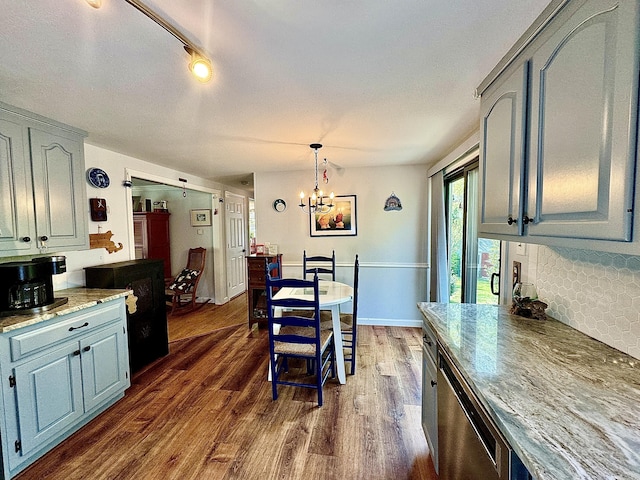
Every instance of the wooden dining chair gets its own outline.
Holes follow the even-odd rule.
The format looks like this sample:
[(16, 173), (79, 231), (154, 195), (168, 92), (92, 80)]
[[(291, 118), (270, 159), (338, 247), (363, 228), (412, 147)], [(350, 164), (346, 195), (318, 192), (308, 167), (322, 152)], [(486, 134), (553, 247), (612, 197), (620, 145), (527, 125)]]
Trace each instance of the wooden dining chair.
[[(357, 254), (354, 263), (352, 313), (340, 313), (340, 321), (344, 355), (344, 362), (350, 362), (351, 366), (350, 371), (351, 375), (355, 375), (356, 361), (357, 335), (358, 288), (359, 282), (359, 259)], [(326, 329), (333, 330), (331, 312), (321, 311), (321, 329)]]
[(308, 278), (308, 274), (315, 274), (316, 271), (319, 274), (326, 274), (331, 275), (331, 280), (336, 281), (336, 271), (335, 250), (333, 250), (331, 257), (318, 255), (314, 256), (307, 256), (305, 249), (303, 252), (303, 278)]
[[(314, 276), (314, 281), (294, 279), (273, 279), (267, 274), (266, 285), (269, 337), (269, 348), (273, 401), (278, 399), (278, 385), (285, 385), (317, 389), (318, 407), (323, 405), (323, 386), (329, 376), (335, 377), (335, 357), (333, 341), (333, 331), (320, 329), (320, 319), (318, 277)], [(288, 287), (295, 288), (313, 289), (314, 301), (289, 298), (274, 299), (274, 290)], [(291, 358), (305, 359), (307, 367), (306, 372), (314, 375), (314, 379), (307, 381), (296, 373), (289, 372), (289, 362)], [(313, 313), (312, 317), (291, 316), (275, 317), (275, 307), (291, 309), (311, 309)]]
[[(166, 284), (165, 296), (167, 299), (167, 305), (171, 307), (170, 316), (179, 312), (185, 313), (196, 309), (197, 288), (205, 267), (206, 249), (201, 247), (189, 249), (187, 265), (174, 279)], [(206, 302), (199, 304), (198, 308), (209, 302), (208, 298)]]

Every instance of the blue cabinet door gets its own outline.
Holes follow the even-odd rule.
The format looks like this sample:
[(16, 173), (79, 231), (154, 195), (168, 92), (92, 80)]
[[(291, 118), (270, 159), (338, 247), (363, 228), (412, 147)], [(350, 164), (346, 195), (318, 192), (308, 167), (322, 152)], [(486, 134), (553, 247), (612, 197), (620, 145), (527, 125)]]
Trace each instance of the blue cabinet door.
[(567, 18), (550, 25), (547, 39), (531, 58), (532, 84), (531, 148), (527, 215), (533, 219), (528, 228), (528, 235), (602, 240), (631, 241), (635, 179), (637, 113), (638, 109), (638, 5), (637, 1), (591, 0), (584, 3)]
[(524, 205), (524, 192), (525, 132), (527, 109), (527, 97), (528, 63), (519, 66), (503, 80), (491, 87), (482, 97), (480, 156), (480, 199), (479, 232), (483, 233), (507, 235), (522, 235), (523, 231), (522, 209)]
[(128, 386), (127, 372), (128, 368), (128, 362), (124, 330), (122, 325), (118, 323), (102, 331), (87, 337), (80, 342), (82, 365), (84, 400), (85, 409), (88, 413), (94, 408), (123, 390)]
[(15, 374), (21, 448), (20, 455), (25, 456), (45, 442), (51, 440), (81, 417), (84, 413), (80, 353), (78, 349), (78, 342), (71, 342), (57, 349), (14, 368)]
[(4, 251), (12, 252), (17, 255), (28, 253), (35, 241), (35, 223), (33, 219), (32, 187), (30, 167), (24, 152), (24, 139), (25, 133), (21, 124), (13, 114), (0, 110), (0, 255)]

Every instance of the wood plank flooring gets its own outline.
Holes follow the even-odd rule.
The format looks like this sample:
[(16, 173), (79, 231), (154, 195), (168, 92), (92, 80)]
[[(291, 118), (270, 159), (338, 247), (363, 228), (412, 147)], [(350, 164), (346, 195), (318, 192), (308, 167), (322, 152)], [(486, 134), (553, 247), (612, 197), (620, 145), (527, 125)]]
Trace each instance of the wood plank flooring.
[(246, 328), (246, 302), (241, 324), (170, 343), (170, 354), (135, 375), (126, 397), (20, 474), (16, 479), (222, 479), (437, 479), (420, 422), (421, 380), (421, 333), (419, 329), (359, 326), (359, 348), (356, 375), (347, 377), (346, 386), (330, 379), (324, 387), (324, 407), (317, 407), (315, 391), (282, 386), (277, 401), (271, 399), (271, 385), (267, 380), (268, 340), (266, 331)]
[(168, 315), (168, 326), (169, 342), (197, 336), (228, 326), (244, 324), (248, 325), (247, 310), (247, 294), (245, 293), (231, 299), (227, 304), (219, 305), (209, 303), (203, 305), (195, 311), (184, 314)]

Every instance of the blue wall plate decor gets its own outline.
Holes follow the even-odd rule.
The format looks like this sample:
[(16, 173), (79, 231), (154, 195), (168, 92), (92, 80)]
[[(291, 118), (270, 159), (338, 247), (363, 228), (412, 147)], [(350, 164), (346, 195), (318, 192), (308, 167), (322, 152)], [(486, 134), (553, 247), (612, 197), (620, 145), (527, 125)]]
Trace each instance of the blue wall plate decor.
[(110, 180), (106, 172), (101, 169), (97, 168), (89, 168), (87, 171), (87, 181), (93, 186), (97, 188), (107, 188), (110, 184)]

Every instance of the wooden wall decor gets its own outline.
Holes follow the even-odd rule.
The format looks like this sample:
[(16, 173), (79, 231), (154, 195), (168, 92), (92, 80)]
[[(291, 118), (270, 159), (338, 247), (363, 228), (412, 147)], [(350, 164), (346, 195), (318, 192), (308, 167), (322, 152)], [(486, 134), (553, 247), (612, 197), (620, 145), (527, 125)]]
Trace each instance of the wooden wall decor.
[(109, 254), (116, 252), (124, 248), (122, 243), (115, 244), (110, 238), (114, 235), (110, 230), (104, 233), (89, 234), (90, 240), (90, 249), (103, 248), (107, 250)]

